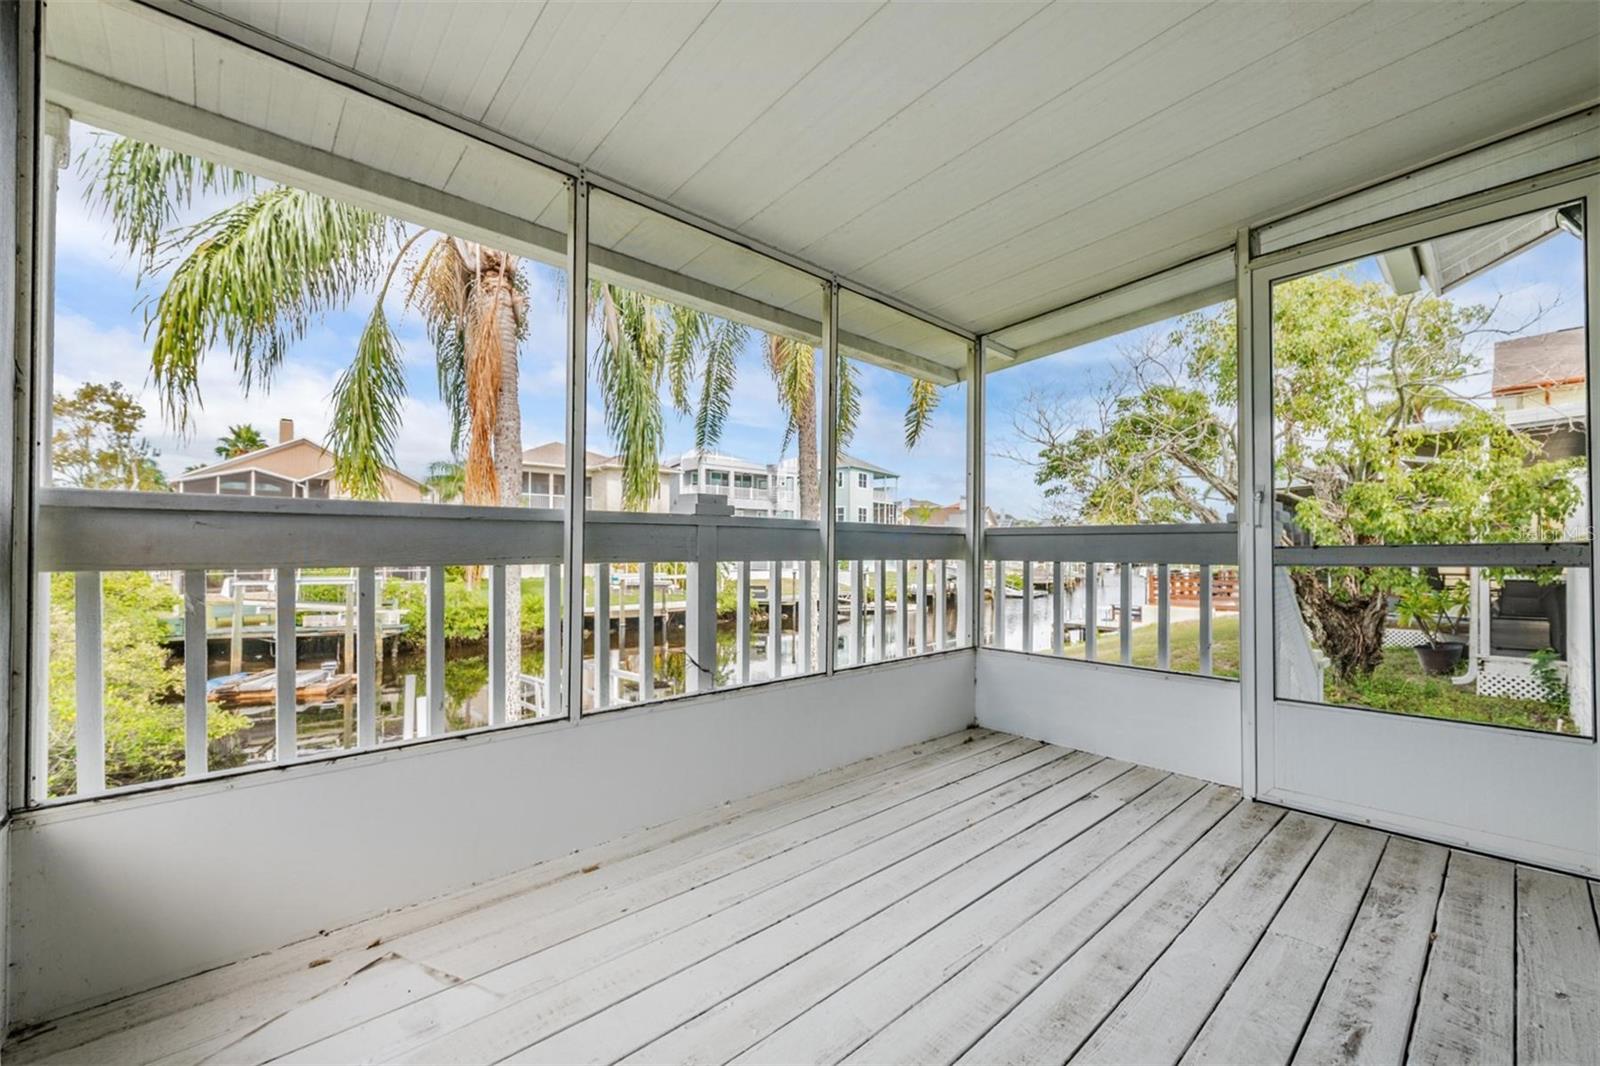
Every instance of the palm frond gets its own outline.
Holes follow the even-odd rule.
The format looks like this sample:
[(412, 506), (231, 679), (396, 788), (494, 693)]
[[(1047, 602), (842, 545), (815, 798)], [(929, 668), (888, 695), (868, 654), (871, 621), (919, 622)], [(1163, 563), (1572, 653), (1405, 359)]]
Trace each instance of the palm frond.
[(168, 229), (176, 222), (179, 210), (191, 204), (196, 194), (252, 192), (257, 184), (253, 176), (237, 170), (131, 138), (99, 134), (78, 159), (78, 172), (86, 180), (88, 206), (101, 210), (111, 221), (114, 239), (125, 246), (139, 264), (141, 274), (151, 269)]
[(800, 428), (801, 421), (813, 410), (814, 398), (815, 354), (812, 346), (791, 338), (768, 334), (765, 356), (766, 366), (776, 386), (779, 404), (785, 415), (785, 430), (780, 454), (786, 452)]
[(675, 305), (670, 310), (672, 325), (670, 343), (666, 351), (666, 375), (674, 408), (680, 415), (690, 414), (689, 389), (696, 370), (696, 354), (710, 336), (710, 317), (691, 308)]
[(662, 335), (658, 314), (659, 302), (636, 292), (607, 284), (596, 284), (592, 294), (593, 313), (600, 323), (598, 379), (601, 388), (607, 430), (623, 459), (623, 506), (630, 510), (643, 510), (659, 491), (659, 468), (664, 432), (659, 385), (663, 366)]
[(293, 188), (275, 187), (217, 213), (168, 241), (166, 247), (190, 248), (147, 317), (146, 333), (152, 336), (152, 374), (161, 391), (166, 415), (180, 430), (187, 428), (190, 404), (198, 400), (198, 369), (205, 351), (219, 339), (232, 351), (244, 389), (267, 384), (289, 345), (301, 337), (318, 314), (343, 303), (378, 277), (394, 224), (384, 216)]
[(334, 476), (348, 494), (357, 499), (382, 499), (386, 496), (385, 469), (393, 465), (394, 444), (400, 428), (402, 402), (406, 392), (399, 342), (390, 328), (380, 299), (376, 304), (359, 341), (355, 361), (339, 376), (332, 394), (332, 417), (326, 445), (334, 456)]
[(702, 451), (711, 450), (720, 439), (732, 407), (732, 394), (737, 374), (737, 356), (749, 333), (743, 325), (724, 319), (714, 319), (706, 334), (704, 345), (704, 364), (701, 375), (701, 396), (696, 418), (696, 447)]
[(905, 442), (908, 449), (914, 448), (919, 442), (929, 425), (933, 413), (940, 403), (941, 397), (937, 384), (922, 378), (911, 378), (908, 404), (904, 418)]
[(842, 451), (850, 442), (857, 427), (861, 410), (861, 396), (856, 366), (841, 353), (837, 357), (837, 398), (836, 445), (838, 451)]

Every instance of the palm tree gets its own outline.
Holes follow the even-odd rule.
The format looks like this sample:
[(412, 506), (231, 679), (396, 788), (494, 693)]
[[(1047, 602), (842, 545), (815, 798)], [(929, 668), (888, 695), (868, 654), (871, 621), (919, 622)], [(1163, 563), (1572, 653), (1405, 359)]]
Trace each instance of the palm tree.
[[(737, 377), (737, 354), (750, 335), (745, 326), (613, 284), (592, 283), (589, 306), (598, 331), (598, 376), (607, 429), (623, 460), (624, 506), (631, 510), (645, 509), (659, 490), (658, 470), (665, 439), (663, 395), (681, 415), (695, 415), (695, 447), (704, 451), (717, 445), (730, 410)], [(764, 358), (784, 419), (781, 453), (796, 444), (800, 517), (814, 521), (820, 516), (820, 494), (815, 393), (816, 349), (799, 339), (767, 333)], [(856, 365), (840, 353), (837, 357), (836, 445), (841, 452), (850, 442), (859, 420), (861, 397)], [(913, 377), (905, 419), (905, 444), (913, 449), (921, 440), (941, 399), (937, 384)]]
[(267, 443), (260, 431), (250, 424), (231, 425), (227, 436), (220, 438), (214, 451), (221, 459), (230, 459), (266, 447)]
[(461, 462), (454, 460), (444, 460), (431, 463), (423, 483), (438, 503), (451, 503), (463, 499), (465, 494), (465, 468)]
[[(246, 174), (129, 138), (101, 138), (80, 163), (89, 181), (89, 198), (109, 215), (115, 237), (140, 264), (140, 277), (171, 268), (170, 277), (146, 314), (152, 370), (168, 418), (180, 431), (190, 426), (191, 408), (200, 401), (199, 374), (204, 355), (219, 341), (232, 353), (244, 390), (269, 386), (288, 350), (319, 317), (373, 291), (372, 305), (350, 363), (335, 382), (328, 440), (337, 481), (353, 498), (380, 499), (385, 493), (385, 468), (392, 466), (406, 388), (399, 342), (389, 323), (385, 301), (402, 266), (409, 267), (404, 304), (418, 310), (433, 344), (439, 389), (452, 420), (452, 452), (466, 439), (462, 494), (468, 503), (514, 505), (519, 499), (522, 448), (518, 379), (519, 346), (526, 332), (527, 286), (518, 257), (425, 228), (412, 229), (385, 215), (295, 188), (261, 183)], [(520, 693), (520, 572), (508, 568), (506, 613), (507, 692)], [(179, 225), (178, 211), (206, 192), (243, 196), (193, 225)]]
[[(466, 436), (466, 498), (477, 504), (515, 504), (520, 480), (520, 413), (517, 398), (518, 347), (526, 329), (526, 282), (518, 258), (473, 242), (405, 225), (387, 216), (296, 188), (259, 183), (249, 175), (130, 138), (102, 138), (82, 161), (91, 200), (109, 215), (115, 236), (140, 263), (141, 277), (171, 267), (171, 276), (146, 313), (152, 372), (169, 419), (180, 431), (190, 425), (191, 409), (200, 400), (199, 372), (205, 353), (219, 341), (232, 352), (244, 389), (269, 386), (287, 351), (321, 315), (376, 289), (371, 309), (350, 364), (336, 381), (327, 443), (334, 455), (334, 473), (347, 493), (357, 498), (381, 498), (385, 490), (383, 470), (391, 465), (406, 388), (398, 341), (389, 323), (385, 300), (400, 269), (409, 264), (405, 303), (420, 313), (433, 343), (441, 395), (452, 417), (453, 446)], [(179, 225), (178, 211), (204, 193), (244, 194), (242, 199), (191, 225)]]

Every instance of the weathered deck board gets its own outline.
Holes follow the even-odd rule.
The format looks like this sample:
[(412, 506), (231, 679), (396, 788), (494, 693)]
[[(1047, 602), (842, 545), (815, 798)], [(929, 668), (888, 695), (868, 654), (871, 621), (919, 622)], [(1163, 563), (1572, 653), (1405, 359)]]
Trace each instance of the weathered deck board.
[(1387, 841), (1385, 835), (1348, 825), (1338, 825), (1332, 832), (1181, 1060), (1184, 1064), (1286, 1063), (1291, 1058), (1342, 947)]
[(1174, 1062), (1181, 1056), (1252, 951), (1333, 826), (1324, 819), (1290, 813), (1184, 929), (1070, 1061), (1089, 1063)]
[[(693, 858), (879, 790), (948, 770), (952, 765), (1012, 739), (986, 730), (969, 730), (898, 749), (780, 787), (624, 835), (611, 842), (523, 870), (473, 888), (316, 937), (197, 976), (74, 1015), (72, 1029), (45, 1029), (7, 1051), (8, 1061), (29, 1062), (70, 1046), (80, 1059), (137, 1062), (248, 1029), (337, 984), (388, 951), (397, 937), (455, 925), (465, 916), (536, 895), (544, 907), (559, 906), (562, 896), (606, 891), (625, 880), (670, 870)], [(333, 961), (315, 969), (309, 965), (321, 958)]]
[(1295, 1054), (1295, 1063), (1401, 1062), (1426, 962), (1447, 856), (1444, 848), (1403, 838), (1393, 838), (1386, 849), (1342, 951)]
[(203, 1063), (417, 1061), (969, 1061), (1181, 1062), (1402, 1061), (1595, 1062), (1600, 1059), (1600, 885), (1239, 799), (1233, 789), (1013, 738), (973, 731), (900, 751), (634, 834), (454, 895), (68, 1018), (4, 1048), (6, 1062)]
[(1521, 866), (1516, 870), (1517, 916), (1517, 1062), (1524, 1064), (1592, 1062), (1600, 1058), (1600, 936), (1597, 932), (1593, 889), (1577, 879)]
[(1509, 863), (1455, 850), (1450, 856), (1437, 916), (1434, 940), (1417, 1010), (1408, 1058), (1417, 1063), (1512, 1062), (1514, 1053), (1515, 922), (1514, 917), (1515, 870)]

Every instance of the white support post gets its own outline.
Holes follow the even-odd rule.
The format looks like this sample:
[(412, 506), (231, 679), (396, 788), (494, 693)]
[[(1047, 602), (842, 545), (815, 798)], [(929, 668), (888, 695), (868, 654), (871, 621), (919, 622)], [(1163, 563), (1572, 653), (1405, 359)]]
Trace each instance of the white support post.
[(960, 646), (969, 639), (970, 626), (969, 590), (970, 586), (969, 575), (975, 568), (966, 560), (956, 560), (954, 574), (956, 598), (956, 629), (951, 646)]
[(205, 570), (185, 570), (182, 577), (185, 609), (184, 627), (185, 777), (198, 777), (208, 771), (207, 709), (207, 637)]
[(823, 305), (822, 328), (824, 355), (817, 409), (822, 413), (822, 453), (819, 472), (821, 484), (819, 521), (823, 539), (820, 572), (818, 631), (818, 668), (826, 675), (831, 675), (836, 667), (837, 646), (838, 564), (836, 542), (837, 474), (838, 463), (837, 402), (839, 383), (838, 313), (839, 293), (837, 282), (831, 280), (823, 285)]
[(419, 735), (428, 736), (444, 735), (448, 729), (445, 687), (445, 600), (446, 570), (442, 564), (429, 567), (427, 601), (425, 682), (427, 715), (417, 723)]
[(551, 562), (546, 568), (544, 635), (544, 705), (541, 709), (543, 716), (559, 716), (561, 707), (562, 651), (564, 646), (562, 636), (562, 566)]
[(489, 725), (494, 726), (504, 725), (510, 718), (511, 700), (517, 696), (508, 690), (508, 665), (506, 659), (506, 566), (497, 564), (489, 567), (489, 639), (488, 658), (489, 680)]
[(1171, 665), (1170, 624), (1169, 564), (1163, 562), (1157, 564), (1158, 593), (1157, 598), (1157, 629), (1158, 647), (1157, 664), (1159, 669), (1168, 670)]
[(849, 632), (850, 647), (849, 652), (849, 664), (854, 667), (865, 662), (865, 609), (863, 583), (864, 579), (862, 560), (852, 558), (847, 565), (850, 589)]
[(908, 635), (909, 631), (908, 618), (908, 589), (910, 582), (908, 560), (903, 558), (898, 561), (897, 566), (895, 650), (897, 656), (903, 658), (909, 656)]
[(601, 710), (611, 705), (610, 693), (611, 669), (610, 566), (606, 563), (597, 563), (595, 583), (595, 621), (593, 630), (595, 655), (595, 707)]
[(1051, 609), (1052, 629), (1051, 652), (1058, 657), (1063, 654), (1063, 633), (1064, 629), (1063, 606), (1064, 595), (1062, 562), (1057, 560), (1052, 563), (1051, 575)]
[(1097, 563), (1088, 560), (1084, 565), (1085, 580), (1084, 585), (1084, 617), (1085, 661), (1093, 661), (1097, 658), (1098, 615), (1097, 592)]
[(415, 673), (408, 673), (404, 676), (402, 693), (403, 739), (409, 739), (426, 735), (426, 729), (417, 716), (417, 699), (416, 695), (417, 679)]
[(876, 661), (882, 662), (888, 659), (886, 644), (887, 577), (885, 560), (879, 559), (874, 562), (874, 578), (873, 619)]
[[(375, 747), (377, 743), (378, 679), (377, 670), (382, 643), (376, 616), (377, 599), (374, 567), (364, 566), (358, 569), (358, 610), (357, 655), (358, 662), (357, 701), (357, 746), (363, 749)], [(295, 685), (291, 682), (289, 689), (292, 694)]]
[(990, 645), (999, 648), (1005, 648), (1004, 623), (1003, 593), (1005, 564), (1003, 560), (995, 559), (992, 564), (992, 589), (990, 603)]
[(1119, 566), (1119, 620), (1120, 658), (1123, 665), (1132, 665), (1132, 612), (1131, 608), (1132, 592), (1132, 564), (1123, 561)]
[(566, 636), (561, 638), (560, 616), (546, 635), (546, 678), (545, 711), (554, 716), (560, 713), (559, 661), (563, 649), (567, 655), (566, 715), (575, 724), (582, 720), (585, 596), (586, 459), (588, 294), (589, 290), (589, 183), (580, 170), (568, 188), (568, 249), (567, 352), (565, 439), (564, 558), (567, 580), (563, 594), (553, 594), (552, 585), (546, 584), (546, 603), (565, 601)]
[(800, 589), (797, 604), (797, 642), (796, 671), (800, 674), (810, 673), (813, 668), (813, 633), (814, 625), (812, 604), (815, 585), (813, 578), (813, 565), (812, 560), (799, 560)]
[(1199, 673), (1203, 675), (1211, 675), (1213, 671), (1212, 654), (1212, 567), (1208, 564), (1200, 566), (1199, 577)]
[(736, 631), (736, 642), (737, 684), (744, 685), (749, 683), (751, 650), (750, 645), (750, 577), (751, 565), (749, 561), (738, 562), (737, 580)]
[(987, 337), (980, 335), (968, 346), (968, 362), (966, 476), (968, 523), (966, 556), (958, 565), (966, 580), (958, 580), (957, 624), (958, 628), (957, 645), (968, 644), (975, 648), (982, 644), (982, 612), (981, 607), (986, 480), (985, 475), (986, 391), (987, 385), (985, 375)]
[(640, 567), (640, 624), (639, 647), (640, 666), (639, 697), (641, 702), (648, 701), (654, 698), (654, 638), (655, 618), (653, 562), (643, 562)]
[(687, 691), (696, 693), (713, 691), (716, 683), (716, 601), (719, 576), (717, 562), (717, 527), (705, 522), (697, 526), (696, 559), (688, 565), (688, 605), (685, 654), (688, 661), (685, 670)]
[(946, 599), (948, 561), (942, 558), (935, 561), (934, 606), (934, 650), (943, 651), (946, 643), (947, 604)]
[(276, 593), (275, 642), (275, 748), (278, 764), (293, 762), (298, 756), (297, 631), (295, 621), (295, 610), (297, 599), (297, 570), (292, 567), (278, 567), (275, 576)]
[(1026, 653), (1030, 653), (1034, 650), (1033, 639), (1032, 583), (1033, 565), (1031, 560), (1025, 559), (1021, 562), (1022, 576), (1022, 650)]
[(77, 794), (86, 795), (105, 791), (104, 685), (102, 655), (102, 595), (101, 574), (96, 571), (80, 571), (75, 574), (75, 663)]
[(782, 673), (783, 596), (782, 589), (782, 561), (770, 561), (769, 566), (768, 620), (767, 658), (769, 679), (778, 679)]

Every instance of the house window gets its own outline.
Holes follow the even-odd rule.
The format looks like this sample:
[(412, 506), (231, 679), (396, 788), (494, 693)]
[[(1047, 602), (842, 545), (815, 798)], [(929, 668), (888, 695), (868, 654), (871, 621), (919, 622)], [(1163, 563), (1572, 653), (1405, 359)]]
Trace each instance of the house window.
[(836, 508), (836, 521), (843, 522), (845, 519), (845, 509), (842, 505)]
[(836, 483), (837, 487), (843, 487), (844, 483), (844, 473), (840, 470), (836, 475)]
[(864, 472), (858, 472), (857, 477), (857, 481), (858, 487), (864, 489), (868, 487), (868, 474)]
[(696, 486), (698, 483), (698, 471), (694, 469), (684, 471), (683, 478), (685, 486)]
[(858, 507), (857, 512), (857, 522), (865, 522), (868, 520), (867, 509), (864, 507)]

